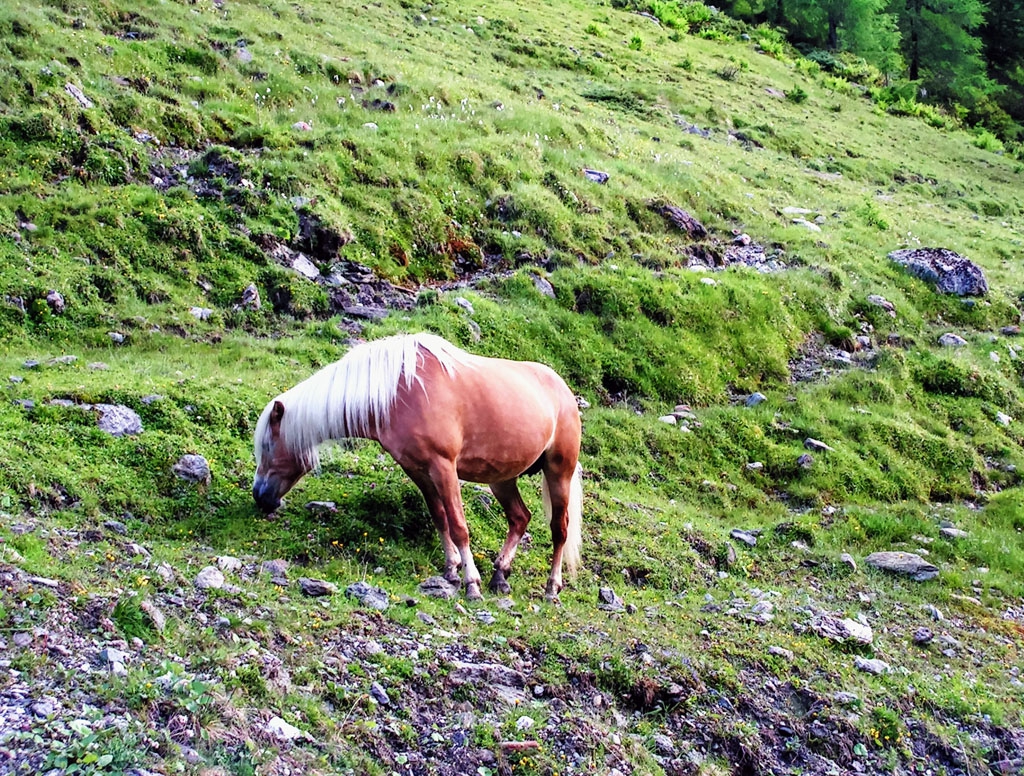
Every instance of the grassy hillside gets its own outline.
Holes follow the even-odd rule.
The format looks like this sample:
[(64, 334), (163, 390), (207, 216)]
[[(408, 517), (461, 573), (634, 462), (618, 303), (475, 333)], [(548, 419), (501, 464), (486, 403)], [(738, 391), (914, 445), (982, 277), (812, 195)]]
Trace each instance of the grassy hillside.
[[(900, 118), (881, 111), (851, 84), (786, 51), (775, 33), (720, 19), (695, 38), (600, 2), (494, 3), (54, 2), (0, 8), (0, 367), (6, 398), (0, 405), (0, 773), (14, 773), (680, 773), (1012, 773), (1022, 770), (1021, 651), (1024, 622), (1024, 506), (1020, 318), (1024, 167), (939, 114)], [(333, 452), (272, 519), (252, 506), (252, 432), (270, 397), (341, 356), (354, 339), (430, 329), (475, 352), (550, 363), (584, 401), (584, 568), (556, 608), (542, 603), (550, 534), (540, 523), (516, 561), (512, 601), (436, 601), (416, 589), (444, 559), (417, 490), (375, 445), (360, 443)], [(991, 290), (978, 299), (939, 294), (886, 258), (893, 249), (923, 246), (951, 248), (982, 267)], [(468, 484), (463, 493), (481, 569), (488, 568), (504, 537), (504, 517), (488, 493)], [(863, 558), (884, 550), (924, 551), (939, 576), (919, 583), (868, 568)], [(393, 603), (378, 613), (343, 595), (304, 597), (298, 577), (382, 586)], [(143, 432), (114, 438), (98, 428), (96, 404), (124, 405), (140, 415)], [(840, 643), (818, 634), (827, 615), (871, 625), (871, 644)], [(174, 463), (191, 452), (209, 460), (211, 480), (194, 485), (174, 475)], [(196, 574), (224, 557), (226, 587), (197, 590)], [(266, 727), (277, 716), (309, 734), (287, 742)], [(878, 677), (854, 668), (861, 658), (884, 659), (893, 670)], [(706, 228), (690, 234), (671, 220), (681, 207)], [(596, 608), (606, 586), (622, 598), (622, 612)], [(526, 478), (523, 497), (537, 515), (540, 489)], [(733, 528), (760, 532), (755, 547), (729, 536)], [(831, 447), (801, 461), (808, 437)], [(955, 349), (937, 343), (949, 331), (967, 340)], [(678, 425), (658, 420), (683, 403)]]

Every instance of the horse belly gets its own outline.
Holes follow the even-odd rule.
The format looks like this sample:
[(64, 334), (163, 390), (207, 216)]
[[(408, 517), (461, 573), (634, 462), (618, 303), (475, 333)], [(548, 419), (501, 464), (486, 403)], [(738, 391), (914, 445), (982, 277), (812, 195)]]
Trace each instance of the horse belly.
[(507, 390), (478, 395), (476, 401), (470, 403), (472, 412), (463, 418), (463, 440), (457, 463), (460, 478), (469, 481), (487, 483), (502, 481), (518, 476), (535, 464), (551, 443), (555, 430), (554, 414), (549, 406), (530, 397), (512, 396)]

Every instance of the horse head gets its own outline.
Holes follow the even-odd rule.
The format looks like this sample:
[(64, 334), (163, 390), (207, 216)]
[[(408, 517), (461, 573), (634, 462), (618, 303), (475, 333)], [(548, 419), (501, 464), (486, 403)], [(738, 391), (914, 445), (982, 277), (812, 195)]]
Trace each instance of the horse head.
[(296, 483), (303, 476), (313, 468), (307, 456), (292, 450), (281, 431), (282, 420), (286, 411), (283, 403), (276, 399), (264, 410), (257, 427), (255, 450), (257, 469), (253, 485), (253, 497), (258, 507), (265, 513), (270, 514), (280, 507), (283, 497)]

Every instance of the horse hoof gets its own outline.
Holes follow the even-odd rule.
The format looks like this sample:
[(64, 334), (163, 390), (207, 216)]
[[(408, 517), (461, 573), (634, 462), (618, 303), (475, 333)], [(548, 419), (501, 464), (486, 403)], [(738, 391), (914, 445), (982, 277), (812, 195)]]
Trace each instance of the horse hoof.
[(493, 593), (505, 595), (509, 595), (511, 592), (511, 587), (503, 575), (496, 571), (489, 584), (489, 588)]
[(483, 600), (483, 596), (481, 591), (479, 582), (468, 583), (466, 587), (466, 596), (467, 600)]
[(546, 602), (553, 605), (560, 605), (561, 601), (557, 593), (546, 593), (545, 598)]

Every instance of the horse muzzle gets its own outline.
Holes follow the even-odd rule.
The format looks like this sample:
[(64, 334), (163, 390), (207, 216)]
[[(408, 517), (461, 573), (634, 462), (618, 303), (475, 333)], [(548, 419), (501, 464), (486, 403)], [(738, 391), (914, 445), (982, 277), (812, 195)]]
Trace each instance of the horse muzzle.
[(253, 490), (253, 498), (258, 508), (265, 514), (270, 514), (279, 508), (281, 504), (281, 499), (279, 495), (279, 490), (276, 483), (269, 479), (262, 479), (258, 478), (254, 481)]

